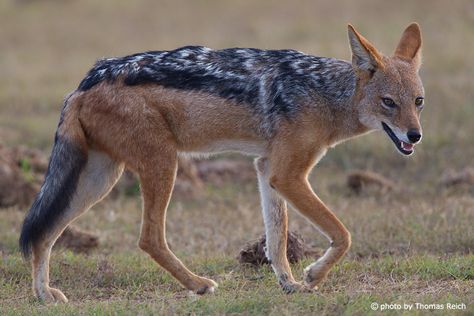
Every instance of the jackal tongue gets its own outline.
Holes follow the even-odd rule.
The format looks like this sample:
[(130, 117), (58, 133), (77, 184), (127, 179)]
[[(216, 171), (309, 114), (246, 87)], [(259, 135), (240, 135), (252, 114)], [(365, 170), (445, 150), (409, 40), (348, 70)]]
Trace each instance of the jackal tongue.
[(415, 145), (411, 144), (401, 141), (401, 147), (405, 150), (412, 150), (414, 146)]

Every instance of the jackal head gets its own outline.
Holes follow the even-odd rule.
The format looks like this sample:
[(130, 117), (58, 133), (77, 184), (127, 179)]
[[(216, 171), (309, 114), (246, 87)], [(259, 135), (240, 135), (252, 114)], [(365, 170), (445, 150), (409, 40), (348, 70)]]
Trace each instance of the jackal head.
[(422, 43), (420, 27), (417, 23), (412, 23), (406, 28), (396, 49), (392, 56), (384, 56), (366, 39), (362, 36), (349, 24), (348, 30), (350, 43), (352, 51), (352, 63), (358, 79), (356, 94), (359, 100), (359, 119), (362, 124), (371, 129), (377, 129), (384, 130), (400, 152), (404, 155), (412, 155), (415, 145), (421, 140), (422, 132), (420, 121), (420, 114), (423, 108), (424, 100), (424, 89), (418, 73), (421, 63), (421, 49)]

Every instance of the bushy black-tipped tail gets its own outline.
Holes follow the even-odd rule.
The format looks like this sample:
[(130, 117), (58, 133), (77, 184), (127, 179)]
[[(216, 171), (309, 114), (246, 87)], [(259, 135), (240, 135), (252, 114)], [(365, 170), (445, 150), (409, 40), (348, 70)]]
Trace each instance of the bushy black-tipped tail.
[(68, 207), (75, 192), (81, 172), (87, 162), (87, 153), (85, 149), (81, 144), (84, 140), (78, 139), (84, 136), (78, 120), (72, 119), (68, 119), (67, 114), (63, 112), (68, 110), (66, 105), (63, 109), (61, 121), (56, 132), (55, 141), (50, 159), (48, 168), (43, 185), (25, 219), (23, 225), (19, 242), (20, 248), (25, 258), (28, 258), (31, 253), (31, 248), (48, 233), (54, 230), (55, 226), (64, 214)]

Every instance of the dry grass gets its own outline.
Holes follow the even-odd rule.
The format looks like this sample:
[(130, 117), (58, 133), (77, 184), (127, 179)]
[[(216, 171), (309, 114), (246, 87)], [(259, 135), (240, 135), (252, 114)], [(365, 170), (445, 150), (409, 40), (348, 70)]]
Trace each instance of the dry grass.
[[(0, 269), (0, 279), (6, 285), (0, 289), (1, 304), (6, 312), (16, 314), (48, 313), (53, 314), (95, 313), (99, 311), (115, 314), (147, 313), (210, 314), (236, 313), (253, 314), (293, 314), (321, 313), (330, 315), (343, 313), (364, 315), (370, 312), (370, 302), (440, 303), (455, 302), (468, 304), (472, 309), (474, 278), (472, 247), (474, 240), (471, 225), (474, 220), (472, 197), (440, 198), (434, 207), (418, 195), (408, 203), (401, 202), (399, 196), (354, 196), (345, 191), (343, 179), (339, 179), (342, 186), (331, 184), (331, 191), (340, 190), (338, 199), (329, 199), (331, 204), (353, 233), (353, 248), (345, 260), (339, 264), (317, 294), (300, 294), (289, 296), (281, 292), (269, 267), (257, 269), (241, 266), (236, 258), (239, 250), (248, 240), (256, 238), (262, 231), (257, 195), (253, 184), (242, 187), (229, 185), (219, 188), (207, 187), (208, 192), (197, 198), (185, 201), (173, 201), (169, 212), (168, 233), (172, 247), (184, 261), (196, 272), (216, 279), (221, 284), (215, 296), (199, 298), (190, 295), (136, 247), (140, 217), (138, 198), (104, 202), (79, 220), (77, 225), (100, 234), (101, 246), (87, 256), (56, 250), (52, 260), (52, 283), (64, 290), (71, 299), (71, 305), (45, 308), (31, 298), (29, 284), (29, 265), (21, 260), (16, 248), (18, 228), (23, 213), (15, 209), (3, 211), (0, 232), (3, 263)], [(300, 231), (313, 247), (324, 248), (328, 244), (303, 219), (291, 212), (291, 228)], [(297, 276), (301, 276), (302, 269), (310, 260), (293, 266)]]
[[(385, 135), (376, 133), (340, 146), (328, 153), (312, 176), (313, 187), (354, 233), (352, 250), (316, 295), (299, 294), (290, 296), (282, 295), (268, 267), (256, 270), (239, 266), (236, 257), (243, 244), (261, 235), (263, 228), (255, 182), (225, 183), (218, 187), (207, 185), (202, 195), (187, 199), (173, 199), (169, 213), (168, 234), (172, 248), (196, 271), (217, 279), (221, 285), (215, 296), (197, 298), (182, 290), (174, 280), (155, 266), (136, 246), (140, 220), (140, 199), (123, 198), (103, 202), (79, 220), (78, 226), (100, 234), (101, 246), (89, 255), (76, 255), (58, 250), (52, 258), (52, 282), (69, 296), (72, 304), (44, 307), (31, 298), (29, 268), (17, 252), (18, 233), (24, 210), (13, 208), (0, 210), (0, 314), (267, 314), (369, 314), (371, 302), (443, 303), (463, 302), (473, 314), (474, 191), (472, 185), (445, 187), (439, 185), (440, 176), (448, 169), (460, 170), (472, 164), (474, 126), (471, 122), (474, 117), (474, 59), (470, 56), (474, 46), (474, 7), (473, 1), (412, 1), (382, 2), (374, 0), (325, 2), (321, 1), (246, 1), (231, 2), (212, 0), (187, 1), (72, 1), (6, 1), (0, 2), (0, 141), (9, 144), (25, 144), (49, 150), (57, 120), (62, 97), (76, 86), (96, 58), (103, 56), (122, 55), (150, 49), (168, 49), (187, 44), (201, 44), (212, 47), (251, 46), (266, 48), (292, 48), (319, 55), (349, 58), (345, 24), (350, 21), (385, 53), (393, 49), (404, 26), (414, 20), (420, 23), (424, 32), (424, 66), (422, 71), (426, 92), (426, 107), (423, 114), (424, 138), (414, 157), (407, 159), (399, 156)], [(345, 187), (347, 171), (354, 169), (374, 170), (394, 181), (398, 189), (391, 192), (353, 194)], [(324, 249), (328, 243), (301, 218), (291, 212), (291, 229), (299, 231), (312, 246)], [(295, 267), (300, 277), (303, 264)]]

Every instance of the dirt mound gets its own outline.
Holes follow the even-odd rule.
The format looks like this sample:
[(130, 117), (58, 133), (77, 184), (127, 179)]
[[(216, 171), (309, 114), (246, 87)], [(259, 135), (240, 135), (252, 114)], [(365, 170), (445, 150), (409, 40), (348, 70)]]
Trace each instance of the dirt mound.
[(232, 182), (239, 181), (243, 182), (250, 181), (256, 181), (256, 174), (252, 162), (246, 160), (228, 159), (217, 159), (215, 160), (209, 160), (197, 161), (196, 165), (199, 177), (205, 181), (218, 185), (228, 182)]
[(203, 178), (200, 176), (196, 161), (192, 159), (188, 158), (180, 157), (178, 163), (178, 170), (174, 188), (173, 190), (173, 194), (182, 197), (194, 197), (198, 195), (202, 190), (204, 186)]
[(389, 191), (395, 189), (396, 187), (395, 183), (383, 176), (374, 172), (368, 171), (354, 171), (349, 173), (347, 177), (347, 186), (353, 191), (358, 194), (365, 190), (371, 188), (379, 190), (383, 192)]
[(474, 185), (474, 168), (468, 167), (458, 171), (451, 170), (445, 173), (441, 178), (439, 182), (442, 185), (447, 187), (461, 185)]
[(88, 253), (92, 249), (98, 247), (99, 243), (99, 239), (97, 235), (87, 232), (73, 226), (68, 226), (62, 234), (55, 243), (55, 247), (60, 247), (67, 248), (75, 252), (82, 253)]
[[(252, 242), (249, 242), (240, 252), (238, 258), (239, 262), (245, 264), (250, 264), (256, 266), (258, 266), (270, 263), (265, 255), (266, 239), (265, 233), (260, 238)], [(287, 249), (287, 256), (290, 263), (296, 263), (307, 257), (315, 257), (320, 255), (319, 251), (313, 250), (306, 246), (303, 237), (295, 232), (288, 232)]]
[(39, 190), (40, 184), (43, 178), (43, 175), (47, 168), (47, 157), (40, 151), (27, 148), (22, 146), (11, 148), (0, 145), (0, 207), (7, 207), (15, 205), (22, 207), (28, 206), (32, 201), (34, 197)]

